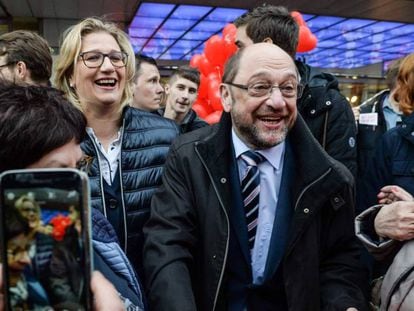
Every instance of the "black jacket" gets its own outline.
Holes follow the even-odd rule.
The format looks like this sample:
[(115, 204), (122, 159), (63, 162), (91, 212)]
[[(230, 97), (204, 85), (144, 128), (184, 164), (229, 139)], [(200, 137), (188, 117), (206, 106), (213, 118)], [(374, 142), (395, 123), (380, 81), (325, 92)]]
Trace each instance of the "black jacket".
[(369, 163), (366, 173), (361, 180), (358, 196), (358, 212), (362, 212), (369, 207), (378, 203), (377, 195), (382, 187), (389, 185), (397, 185), (403, 188), (414, 196), (414, 113), (409, 116), (404, 118), (401, 126), (394, 127), (384, 134), (372, 159)]
[[(192, 109), (190, 109), (186, 116), (185, 116), (183, 120), (179, 125), (181, 133), (187, 133), (202, 127), (208, 126), (208, 123), (198, 117), (197, 113)], [(161, 116), (163, 116), (165, 112), (165, 108), (161, 108), (155, 112)]]
[(359, 106), (360, 114), (369, 113), (378, 113), (378, 125), (376, 126), (372, 125), (358, 124), (357, 142), (358, 150), (358, 176), (362, 177), (366, 170), (368, 162), (373, 156), (376, 148), (380, 143), (381, 137), (387, 130), (386, 122), (384, 117), (383, 106), (384, 99), (389, 95), (390, 91), (387, 89), (376, 94)]
[(296, 60), (296, 67), (297, 65), (301, 78), (301, 83), (305, 85), (305, 89), (303, 95), (298, 101), (298, 109), (309, 128), (314, 136), (329, 155), (343, 164), (348, 168), (355, 177), (357, 172), (356, 126), (354, 117), (351, 106), (343, 95), (339, 92), (337, 79), (330, 74), (321, 72), (316, 69)]
[[(129, 107), (125, 107), (123, 113), (123, 133), (121, 145), (120, 165), (118, 167), (121, 178), (121, 202), (124, 214), (125, 249), (124, 250), (136, 270), (141, 271), (143, 241), (142, 228), (149, 215), (151, 197), (156, 188), (161, 184), (161, 178), (164, 165), (170, 146), (179, 133), (176, 123), (155, 114)], [(93, 158), (88, 172), (90, 183), (92, 207), (98, 209), (106, 216), (106, 208), (103, 196), (103, 178), (100, 172), (97, 149), (92, 138), (87, 135), (81, 146), (85, 154)]]
[[(153, 197), (150, 218), (144, 229), (146, 240), (144, 251), (144, 265), (149, 293), (150, 307), (154, 310), (227, 310), (222, 280), (226, 278), (226, 261), (228, 257), (229, 237), (229, 209), (232, 204), (229, 167), (231, 152), (231, 123), (229, 114), (223, 113), (220, 123), (180, 136), (172, 147), (164, 172), (162, 185)], [(284, 282), (289, 310), (301, 311), (342, 310), (352, 306), (365, 310), (362, 294), (356, 284), (358, 277), (358, 252), (353, 223), (353, 178), (345, 167), (327, 156), (313, 138), (302, 120), (299, 116), (297, 122), (288, 135), (295, 157), (294, 161), (301, 169), (296, 172), (292, 189), (294, 214), (286, 250), (283, 260)]]

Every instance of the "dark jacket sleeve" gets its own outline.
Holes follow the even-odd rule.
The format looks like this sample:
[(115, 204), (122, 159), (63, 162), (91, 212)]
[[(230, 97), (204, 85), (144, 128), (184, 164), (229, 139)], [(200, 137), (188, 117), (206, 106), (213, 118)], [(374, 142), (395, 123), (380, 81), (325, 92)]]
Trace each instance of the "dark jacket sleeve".
[(328, 154), (346, 166), (350, 170), (355, 178), (357, 171), (357, 159), (356, 136), (357, 132), (355, 120), (351, 107), (346, 98), (335, 89), (329, 89), (327, 96), (332, 103), (332, 108), (328, 112), (326, 143), (325, 148)]
[(332, 207), (324, 211), (323, 228), (323, 235), (322, 242), (324, 246), (322, 250), (320, 268), (320, 275), (321, 297), (322, 310), (345, 310), (350, 307), (355, 307), (358, 311), (369, 310), (361, 289), (364, 284), (368, 281), (361, 272), (359, 257), (359, 248), (354, 229), (354, 191), (352, 187), (348, 186), (339, 194), (330, 199)]
[(185, 181), (185, 170), (176, 155), (175, 151), (171, 149), (164, 172), (162, 185), (152, 198), (151, 211), (149, 220), (144, 228), (145, 239), (144, 254), (144, 265), (150, 310), (168, 310), (191, 311), (196, 310), (195, 300), (192, 289), (191, 276), (194, 249), (196, 245), (196, 238), (195, 211), (191, 203), (191, 191)]
[(381, 239), (376, 233), (374, 223), (376, 217), (382, 206), (383, 205), (374, 205), (363, 212), (356, 217), (355, 222), (355, 226), (356, 234), (359, 239), (363, 244), (366, 249), (373, 255), (375, 259), (381, 261), (388, 260), (392, 259), (400, 248), (402, 244), (400, 241), (389, 239)]

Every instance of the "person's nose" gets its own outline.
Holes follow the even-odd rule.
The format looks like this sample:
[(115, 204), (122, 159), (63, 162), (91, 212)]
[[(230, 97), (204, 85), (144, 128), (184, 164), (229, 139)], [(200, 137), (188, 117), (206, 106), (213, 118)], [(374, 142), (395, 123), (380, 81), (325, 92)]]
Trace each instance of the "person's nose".
[(19, 259), (19, 263), (25, 265), (29, 265), (31, 262), (31, 260), (27, 251), (26, 251), (22, 253), (21, 254)]
[(156, 90), (157, 94), (159, 94), (164, 93), (164, 89), (162, 85), (158, 82), (157, 84), (157, 88)]
[(114, 71), (115, 69), (115, 68), (111, 62), (109, 56), (105, 55), (106, 56), (102, 56), (104, 57), (102, 65), (100, 67), (101, 70), (104, 71)]
[(183, 90), (181, 94), (183, 99), (186, 100), (189, 98), (189, 92), (186, 88), (186, 90)]
[(274, 86), (271, 90), (268, 98), (266, 102), (267, 104), (275, 109), (279, 109), (285, 107), (286, 105), (285, 99), (282, 94), (280, 88), (276, 86)]

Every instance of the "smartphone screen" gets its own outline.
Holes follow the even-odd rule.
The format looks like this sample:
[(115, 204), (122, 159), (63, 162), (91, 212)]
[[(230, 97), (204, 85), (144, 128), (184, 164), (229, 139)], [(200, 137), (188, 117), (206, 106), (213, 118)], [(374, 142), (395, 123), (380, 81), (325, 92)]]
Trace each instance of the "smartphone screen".
[(4, 276), (4, 291), (8, 310), (89, 310), (91, 303), (91, 296), (89, 288), (91, 271), (91, 251), (90, 220), (88, 204), (88, 191), (87, 176), (79, 171), (70, 169), (46, 169), (42, 170), (30, 170), (8, 171), (1, 175), (2, 257)]

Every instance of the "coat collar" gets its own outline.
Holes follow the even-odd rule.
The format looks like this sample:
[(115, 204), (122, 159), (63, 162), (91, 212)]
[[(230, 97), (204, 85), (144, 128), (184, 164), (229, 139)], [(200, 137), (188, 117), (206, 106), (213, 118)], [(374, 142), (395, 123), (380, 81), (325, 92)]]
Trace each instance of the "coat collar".
[[(303, 188), (310, 184), (324, 174), (331, 168), (341, 166), (328, 156), (313, 136), (301, 116), (298, 114), (297, 120), (292, 128), (289, 132), (288, 137), (293, 152), (292, 152), (296, 169), (294, 176), (294, 184), (295, 186), (293, 190), (294, 198), (298, 197)], [(228, 181), (229, 175), (228, 164), (232, 155), (231, 132), (231, 126), (232, 126), (230, 114), (223, 112), (222, 116), (219, 123), (213, 126), (211, 134), (201, 140), (197, 146), (207, 165), (211, 170), (213, 177), (218, 184), (223, 183), (225, 177)], [(335, 189), (327, 189), (329, 193)], [(352, 180), (351, 174), (346, 175)]]

